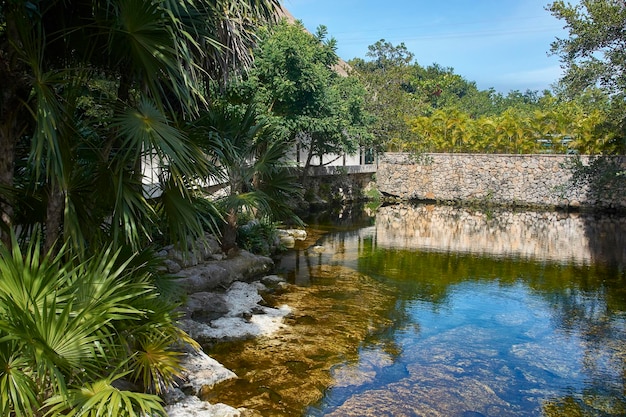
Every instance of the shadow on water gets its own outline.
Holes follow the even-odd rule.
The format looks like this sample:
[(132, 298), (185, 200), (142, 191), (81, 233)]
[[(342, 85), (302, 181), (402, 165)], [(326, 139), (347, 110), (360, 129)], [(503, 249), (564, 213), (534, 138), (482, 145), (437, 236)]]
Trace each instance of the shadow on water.
[(544, 212), (486, 212), (442, 206), (399, 205), (379, 208), (375, 218), (361, 214), (354, 220), (343, 214), (334, 217), (342, 224), (337, 232), (321, 218), (310, 222), (312, 239), (284, 255), (276, 267), (295, 285), (290, 291), (267, 298), (271, 304), (288, 304), (295, 309), (286, 329), (272, 338), (220, 346), (214, 355), (239, 375), (241, 379), (212, 393), (209, 399), (254, 409), (264, 416), (411, 416), (434, 415), (457, 416), (626, 416), (626, 301), (625, 262), (626, 217)]
[[(553, 398), (547, 402), (544, 411), (549, 416), (620, 415), (626, 415), (626, 406), (624, 397), (626, 376), (626, 342), (624, 320), (626, 313), (626, 216), (615, 214), (579, 213), (578, 217), (583, 226), (583, 237), (579, 243), (588, 249), (591, 266), (580, 271), (581, 280), (579, 285), (567, 292), (554, 292), (550, 301), (555, 307), (554, 319), (561, 328), (580, 334), (584, 352), (584, 361), (588, 380), (586, 390), (581, 394), (571, 394)], [(626, 157), (605, 157), (599, 156), (590, 158), (589, 166), (583, 166), (577, 159), (572, 167), (576, 184), (586, 188), (588, 201), (623, 201), (626, 191), (626, 181), (623, 173), (626, 168)], [(621, 369), (622, 383), (609, 385), (598, 370), (608, 368)], [(606, 272), (599, 274), (590, 273), (592, 268), (605, 268)]]

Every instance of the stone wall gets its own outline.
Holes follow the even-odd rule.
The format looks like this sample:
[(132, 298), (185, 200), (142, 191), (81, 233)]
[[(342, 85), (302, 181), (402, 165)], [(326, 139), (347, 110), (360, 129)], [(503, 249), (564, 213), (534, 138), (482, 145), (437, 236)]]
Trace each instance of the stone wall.
[[(457, 154), (424, 154), (417, 158), (403, 153), (387, 153), (380, 158), (377, 174), (377, 187), (383, 194), (405, 200), (429, 200), (447, 202), (468, 202), (528, 206), (613, 208), (626, 209), (626, 176), (621, 176), (624, 180), (616, 187), (596, 189), (592, 186), (574, 187), (571, 182), (573, 171), (568, 165), (577, 156), (565, 155), (517, 155)], [(613, 158), (621, 167), (626, 167), (626, 156)], [(580, 156), (582, 163), (589, 164), (589, 156)]]

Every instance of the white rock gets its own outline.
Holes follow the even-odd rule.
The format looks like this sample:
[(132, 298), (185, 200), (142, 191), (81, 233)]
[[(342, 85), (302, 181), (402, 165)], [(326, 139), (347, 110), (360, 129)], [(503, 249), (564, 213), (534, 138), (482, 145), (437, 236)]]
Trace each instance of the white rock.
[(211, 404), (194, 396), (188, 396), (181, 402), (165, 407), (166, 411), (169, 417), (239, 417), (242, 415), (242, 411), (221, 403), (215, 404)]
[[(209, 324), (188, 320), (181, 320), (180, 325), (191, 337), (199, 341), (214, 339), (225, 339), (229, 340), (267, 335), (271, 334), (283, 327), (283, 318), (292, 312), (287, 305), (276, 308), (271, 308), (258, 304), (263, 300), (258, 291), (266, 291), (267, 287), (260, 282), (248, 283), (236, 281), (222, 297), (228, 308), (228, 313), (223, 317), (214, 320)], [(260, 311), (262, 314), (250, 314), (254, 311)]]
[(224, 381), (237, 378), (236, 374), (225, 367), (220, 363), (203, 352), (197, 352), (187, 353), (185, 357), (182, 361), (182, 366), (185, 371), (183, 376), (188, 385), (192, 387), (194, 393), (199, 392), (202, 387), (211, 387)]

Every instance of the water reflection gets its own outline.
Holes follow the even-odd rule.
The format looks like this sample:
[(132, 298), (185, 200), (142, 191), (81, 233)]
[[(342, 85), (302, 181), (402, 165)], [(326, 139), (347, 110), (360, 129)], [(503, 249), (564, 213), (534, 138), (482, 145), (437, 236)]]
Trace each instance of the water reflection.
[(369, 232), (376, 236), (376, 245), (380, 248), (391, 248), (429, 250), (444, 252), (469, 253), (500, 257), (519, 257), (527, 259), (583, 264), (598, 262), (616, 263), (626, 259), (625, 235), (626, 227), (626, 217), (583, 213), (519, 211), (485, 211), (447, 206), (423, 205), (414, 206), (404, 205), (395, 205), (380, 208), (377, 214), (375, 227)]
[(348, 416), (626, 416), (626, 288), (625, 217), (576, 214), (523, 212), (487, 213), (450, 207), (401, 205), (381, 208), (374, 219), (361, 216), (356, 225), (344, 216), (340, 232), (314, 222), (311, 231), (315, 238), (283, 257), (277, 268), (298, 286), (288, 293), (276, 296), (276, 301), (296, 307), (289, 330), (274, 340), (248, 342), (237, 347), (226, 345), (218, 359), (233, 367), (245, 382), (225, 390), (229, 393), (214, 398), (236, 406), (250, 406), (265, 415)]

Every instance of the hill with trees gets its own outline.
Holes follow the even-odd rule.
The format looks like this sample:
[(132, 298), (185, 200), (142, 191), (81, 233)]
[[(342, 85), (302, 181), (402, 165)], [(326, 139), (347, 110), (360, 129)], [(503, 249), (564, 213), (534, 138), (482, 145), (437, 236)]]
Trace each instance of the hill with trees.
[(611, 110), (621, 101), (618, 97), (596, 86), (591, 86), (574, 94), (566, 95), (566, 79), (554, 91), (511, 91), (505, 95), (497, 92), (493, 89), (479, 90), (474, 82), (467, 80), (452, 69), (435, 64), (425, 67), (413, 60), (413, 55), (404, 44), (394, 45), (382, 39), (369, 47), (368, 60), (354, 59), (348, 62), (365, 84), (369, 94), (368, 110), (377, 117), (374, 129), (381, 150), (428, 152), (538, 153), (543, 152), (594, 154), (624, 152), (624, 137), (618, 117)]

